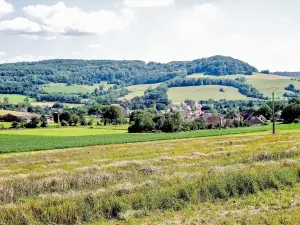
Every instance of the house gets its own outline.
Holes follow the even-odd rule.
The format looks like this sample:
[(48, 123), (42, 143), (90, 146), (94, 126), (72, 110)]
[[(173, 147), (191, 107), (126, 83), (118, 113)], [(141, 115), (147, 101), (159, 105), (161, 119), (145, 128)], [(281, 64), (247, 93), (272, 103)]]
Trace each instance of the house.
[(253, 114), (249, 115), (245, 120), (245, 121), (249, 122), (251, 126), (257, 126), (262, 125), (267, 122), (267, 119), (263, 116), (261, 115), (257, 116), (253, 116)]
[(201, 110), (202, 106), (198, 104), (196, 105), (192, 105), (192, 106), (184, 104), (171, 104), (168, 109), (164, 110), (161, 111), (162, 114), (164, 114), (172, 112), (179, 112), (179, 115), (180, 113), (182, 119), (187, 122), (191, 122), (196, 120), (200, 118), (203, 113)]
[(210, 114), (205, 114), (205, 113), (200, 117), (205, 121), (206, 125), (217, 126), (223, 126), (226, 122), (226, 121), (223, 116)]

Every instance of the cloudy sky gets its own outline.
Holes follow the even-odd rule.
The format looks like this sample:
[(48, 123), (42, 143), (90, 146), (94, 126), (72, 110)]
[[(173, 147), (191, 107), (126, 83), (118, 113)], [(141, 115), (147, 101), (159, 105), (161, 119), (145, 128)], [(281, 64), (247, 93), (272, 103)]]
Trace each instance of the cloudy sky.
[(300, 0), (294, 0), (60, 0), (0, 0), (0, 63), (22, 61), (31, 61), (55, 58), (110, 59), (134, 59), (165, 62), (176, 60), (189, 60), (216, 55), (226, 55), (241, 59), (261, 69), (296, 71), (300, 71)]

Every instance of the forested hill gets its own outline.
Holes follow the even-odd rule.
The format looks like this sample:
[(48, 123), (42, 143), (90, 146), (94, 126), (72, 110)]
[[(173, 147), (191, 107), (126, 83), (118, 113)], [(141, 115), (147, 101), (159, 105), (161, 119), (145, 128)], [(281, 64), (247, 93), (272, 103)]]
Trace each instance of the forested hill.
[(220, 75), (243, 74), (251, 75), (253, 72), (257, 72), (256, 68), (244, 62), (230, 57), (220, 56), (215, 56), (207, 58), (199, 59), (192, 61), (181, 61), (166, 63), (167, 64), (152, 62), (146, 63), (142, 61), (125, 61), (103, 60), (71, 60), (61, 59), (36, 62), (28, 62), (5, 64), (0, 64), (0, 93), (28, 94), (28, 92), (33, 92), (37, 90), (39, 85), (50, 83), (84, 84), (89, 85), (105, 81), (109, 83), (121, 85), (148, 84), (162, 82), (175, 78), (185, 77), (189, 74), (198, 73), (202, 73), (212, 75)]

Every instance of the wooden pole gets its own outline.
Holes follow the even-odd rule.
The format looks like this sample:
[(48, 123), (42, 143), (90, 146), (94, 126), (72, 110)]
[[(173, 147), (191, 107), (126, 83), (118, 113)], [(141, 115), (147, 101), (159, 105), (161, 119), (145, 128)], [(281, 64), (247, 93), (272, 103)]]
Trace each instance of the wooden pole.
[(272, 115), (273, 129), (273, 133), (274, 135), (276, 131), (275, 128), (275, 107), (274, 96), (274, 92), (272, 92)]

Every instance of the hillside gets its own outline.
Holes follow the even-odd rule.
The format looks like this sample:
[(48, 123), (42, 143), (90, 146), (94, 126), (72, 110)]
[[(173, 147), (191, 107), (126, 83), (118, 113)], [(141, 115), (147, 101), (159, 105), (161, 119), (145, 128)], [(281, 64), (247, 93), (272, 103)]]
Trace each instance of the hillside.
[(250, 74), (257, 72), (256, 68), (244, 62), (230, 57), (220, 56), (215, 56), (207, 58), (199, 59), (192, 61), (184, 61), (172, 62), (164, 64), (155, 62), (131, 61), (97, 60), (50, 60), (38, 62), (5, 64), (0, 65), (0, 93), (7, 94), (27, 94), (39, 91), (39, 85), (43, 85), (51, 83), (64, 83), (69, 85), (73, 84), (90, 85), (90, 86), (104, 82), (121, 85), (149, 84), (163, 82), (174, 78), (185, 77), (189, 74), (200, 73), (215, 75)]

